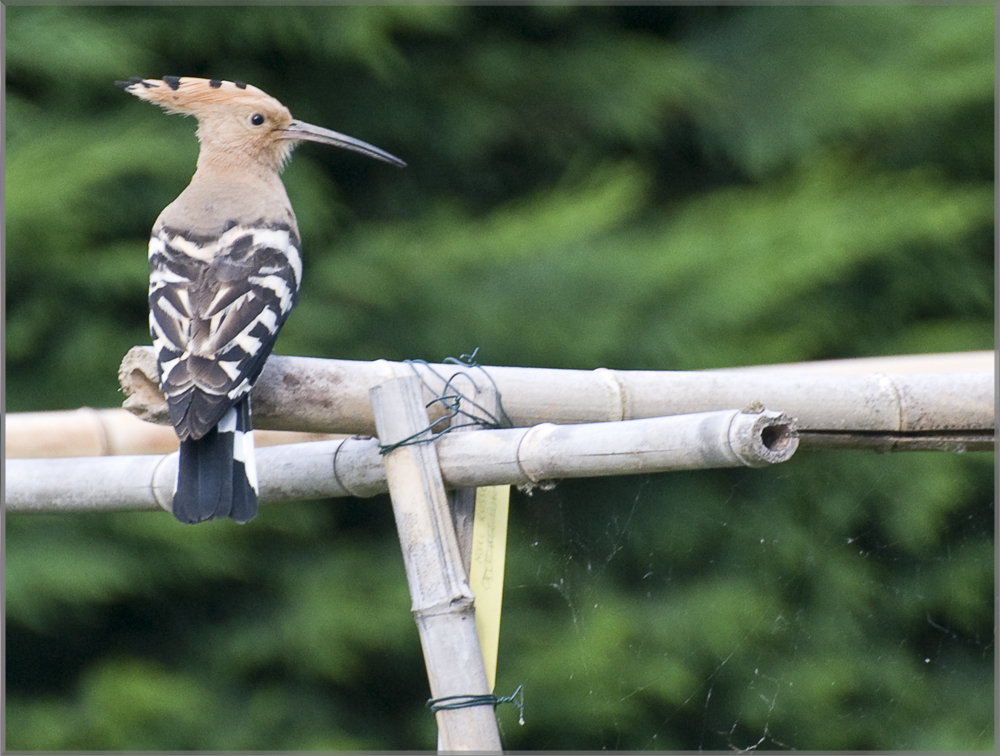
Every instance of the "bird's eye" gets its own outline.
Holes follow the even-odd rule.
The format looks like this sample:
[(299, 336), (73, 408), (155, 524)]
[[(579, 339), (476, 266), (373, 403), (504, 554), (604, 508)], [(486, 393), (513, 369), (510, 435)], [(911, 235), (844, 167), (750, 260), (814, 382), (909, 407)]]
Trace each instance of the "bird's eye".
[(259, 113), (256, 113), (252, 115), (250, 120), (253, 125), (258, 126), (262, 125), (266, 121), (263, 115)]

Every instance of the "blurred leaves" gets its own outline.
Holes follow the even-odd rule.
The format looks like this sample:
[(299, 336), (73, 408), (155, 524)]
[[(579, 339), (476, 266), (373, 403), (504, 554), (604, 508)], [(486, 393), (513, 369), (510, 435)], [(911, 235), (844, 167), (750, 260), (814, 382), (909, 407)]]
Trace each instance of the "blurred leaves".
[[(994, 72), (992, 7), (444, 6), (7, 6), (5, 407), (15, 411), (118, 405), (117, 364), (130, 346), (147, 342), (146, 243), (155, 216), (184, 188), (197, 158), (194, 121), (162, 115), (113, 88), (114, 79), (173, 74), (248, 80), (284, 101), (299, 118), (369, 140), (410, 163), (404, 171), (312, 144), (298, 151), (284, 177), (302, 232), (306, 267), (302, 300), (277, 345), (280, 353), (355, 359), (439, 359), (473, 351), (492, 364), (585, 368), (691, 369), (856, 356), (994, 348)], [(993, 457), (989, 455), (802, 453), (781, 468), (562, 482), (554, 491), (514, 496), (497, 694), (524, 684), (525, 727), (511, 706), (497, 709), (507, 749), (993, 749)], [(7, 745), (14, 750), (398, 750), (434, 747), (435, 727), (389, 503), (381, 499), (273, 505), (245, 528), (226, 521), (189, 528), (157, 514), (10, 517), (6, 537)]]
[[(883, 160), (919, 145), (921, 162), (942, 159), (958, 147), (955, 133), (938, 134), (936, 124), (950, 121), (970, 103), (992, 103), (993, 59), (982, 54), (993, 39), (988, 8), (900, 7), (882, 6), (850, 8), (782, 7), (769, 12), (728, 19), (706, 35), (695, 37), (687, 43), (719, 67), (722, 105), (703, 114), (706, 126), (751, 173), (759, 177), (827, 145), (853, 141), (857, 148), (876, 151)], [(928, 130), (937, 136), (932, 143), (920, 138)]]

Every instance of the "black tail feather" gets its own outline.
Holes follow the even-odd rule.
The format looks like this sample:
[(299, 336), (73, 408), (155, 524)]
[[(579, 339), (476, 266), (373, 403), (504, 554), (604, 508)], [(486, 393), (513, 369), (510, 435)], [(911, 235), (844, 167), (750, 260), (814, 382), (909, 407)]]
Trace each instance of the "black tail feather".
[(180, 522), (191, 524), (218, 518), (230, 517), (240, 523), (247, 522), (256, 515), (258, 501), (249, 400), (248, 395), (227, 411), (218, 425), (200, 439), (188, 439), (181, 442), (178, 476), (173, 502), (173, 513)]
[[(248, 396), (236, 405), (236, 429), (234, 437), (233, 474), (234, 481), (231, 510), (228, 516), (240, 523), (244, 523), (256, 516), (258, 505), (257, 489), (258, 487), (254, 454), (254, 446), (251, 417), (250, 400)], [(241, 482), (237, 486), (236, 481)]]

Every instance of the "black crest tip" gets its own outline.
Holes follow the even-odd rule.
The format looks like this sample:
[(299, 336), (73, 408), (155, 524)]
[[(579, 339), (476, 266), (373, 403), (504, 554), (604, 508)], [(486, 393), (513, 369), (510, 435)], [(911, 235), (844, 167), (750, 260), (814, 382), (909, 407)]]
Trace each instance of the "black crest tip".
[(117, 87), (125, 89), (130, 86), (135, 85), (141, 83), (148, 87), (149, 86), (142, 77), (131, 77), (126, 81), (116, 81), (114, 82)]

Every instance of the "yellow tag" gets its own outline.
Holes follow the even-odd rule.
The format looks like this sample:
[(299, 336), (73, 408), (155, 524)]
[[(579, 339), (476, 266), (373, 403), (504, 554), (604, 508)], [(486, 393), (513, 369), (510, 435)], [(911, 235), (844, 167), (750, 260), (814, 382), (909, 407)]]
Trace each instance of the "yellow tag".
[(478, 487), (476, 495), (470, 575), (470, 585), (475, 598), (476, 624), (490, 692), (495, 687), (502, 600), (510, 485)]

